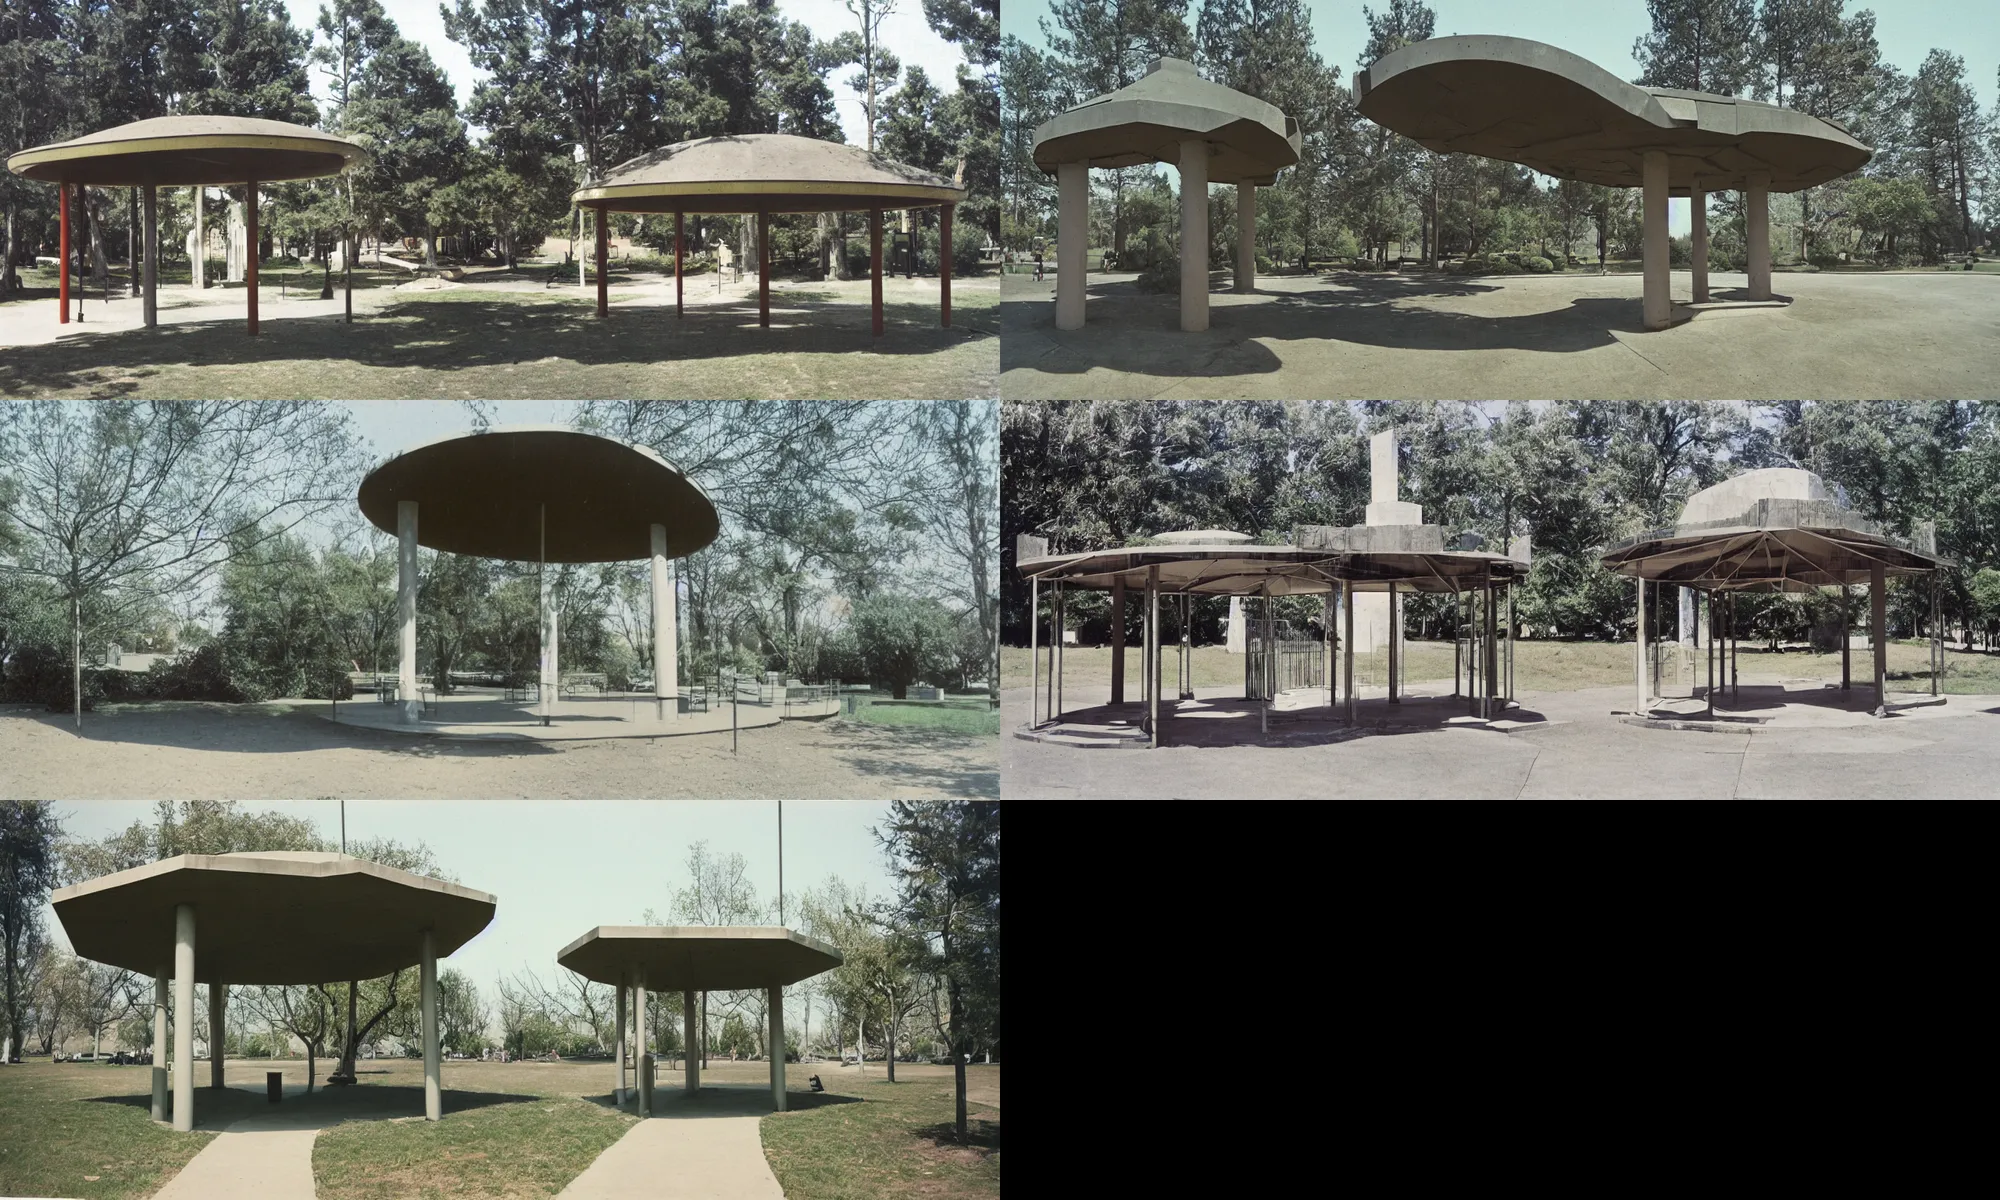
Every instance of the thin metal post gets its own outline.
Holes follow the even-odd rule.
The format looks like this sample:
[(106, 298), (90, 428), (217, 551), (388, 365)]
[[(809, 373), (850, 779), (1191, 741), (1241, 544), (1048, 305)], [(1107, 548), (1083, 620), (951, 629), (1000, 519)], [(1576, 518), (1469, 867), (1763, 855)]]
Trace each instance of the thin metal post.
[(1148, 566), (1147, 594), (1149, 659), (1147, 667), (1148, 677), (1148, 699), (1151, 746), (1157, 748), (1160, 742), (1160, 731), (1158, 721), (1158, 644), (1159, 640), (1158, 611), (1158, 566)]
[(1039, 646), (1037, 645), (1040, 615), (1039, 592), (1039, 578), (1031, 579), (1030, 643), (1031, 659), (1031, 699), (1030, 729), (1040, 728), (1040, 691), (1041, 687)]
[(1851, 682), (1851, 636), (1851, 588), (1844, 581), (1841, 587), (1841, 687), (1843, 691), (1850, 690)]
[(1053, 707), (1051, 711), (1053, 721), (1060, 722), (1063, 716), (1063, 676), (1066, 623), (1066, 583), (1058, 582), (1055, 589), (1051, 649), (1052, 653)]
[(1398, 666), (1401, 627), (1398, 585), (1394, 582), (1390, 582), (1387, 609), (1389, 622), (1387, 654), (1387, 669), (1388, 703), (1395, 706), (1401, 703)]
[(1343, 614), (1344, 667), (1342, 680), (1346, 701), (1348, 722), (1351, 726), (1356, 720), (1356, 708), (1353, 671), (1354, 639), (1354, 593), (1352, 581), (1344, 581), (1341, 586)]

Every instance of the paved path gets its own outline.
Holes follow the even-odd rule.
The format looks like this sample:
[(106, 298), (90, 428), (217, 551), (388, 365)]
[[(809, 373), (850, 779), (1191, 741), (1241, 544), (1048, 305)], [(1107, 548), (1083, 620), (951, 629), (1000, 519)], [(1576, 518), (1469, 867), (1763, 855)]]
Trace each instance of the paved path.
[(154, 1200), (309, 1200), (316, 1196), (312, 1164), (313, 1145), (320, 1131), (346, 1118), (346, 1113), (316, 1113), (300, 1115), (273, 1115), (248, 1118), (228, 1126), (155, 1195)]
[(639, 1195), (670, 1200), (784, 1200), (782, 1191), (762, 1151), (759, 1107), (769, 1108), (768, 1094), (745, 1089), (748, 1095), (715, 1094), (705, 1087), (697, 1104), (686, 1104), (656, 1091), (655, 1104), (658, 1115), (635, 1126), (559, 1193), (558, 1200), (622, 1200)]

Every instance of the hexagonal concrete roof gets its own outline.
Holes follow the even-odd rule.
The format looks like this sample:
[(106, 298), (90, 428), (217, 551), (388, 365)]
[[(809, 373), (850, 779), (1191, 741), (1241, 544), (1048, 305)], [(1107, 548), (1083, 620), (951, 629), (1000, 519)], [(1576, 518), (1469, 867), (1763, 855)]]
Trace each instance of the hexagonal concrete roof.
[(603, 178), (573, 194), (573, 202), (584, 207), (601, 203), (616, 211), (717, 213), (853, 211), (877, 207), (906, 208), (963, 202), (967, 190), (950, 179), (856, 146), (787, 134), (742, 134), (704, 138), (656, 148), (608, 170)]
[(532, 563), (544, 552), (542, 516), (546, 510), (546, 562), (561, 563), (628, 561), (651, 557), (650, 526), (664, 525), (669, 557), (685, 556), (711, 543), (719, 533), (718, 514), (702, 489), (650, 448), (556, 425), (514, 425), (433, 440), (388, 458), (363, 480), (357, 497), (361, 510), (376, 527), (395, 535), (399, 501), (418, 502), (418, 543), (438, 550)]
[(1732, 96), (1632, 85), (1573, 53), (1542, 43), (1514, 37), (1475, 35), (1429, 39), (1389, 53), (1355, 76), (1356, 105), (1364, 116), (1435, 151), (1468, 153), (1519, 163), (1552, 176), (1617, 187), (1641, 187), (1643, 156), (1648, 149), (1667, 152), (1670, 191), (1685, 195), (1697, 175), (1709, 190), (1745, 188), (1750, 173), (1769, 172), (1772, 191), (1789, 192), (1827, 182), (1863, 167), (1874, 153), (1838, 124), (1790, 109)]
[(262, 183), (335, 175), (367, 156), (365, 149), (356, 143), (319, 130), (280, 121), (217, 115), (183, 115), (148, 119), (102, 130), (79, 138), (21, 150), (8, 158), (9, 169), (28, 178), (103, 186), (169, 186), (242, 184), (253, 175)]
[(790, 984), (840, 966), (845, 959), (839, 950), (812, 937), (778, 926), (599, 926), (579, 937), (561, 951), (557, 963), (596, 982), (617, 985), (625, 971), (642, 970), (647, 988), (657, 991), (745, 990)]
[(1303, 139), (1296, 121), (1265, 101), (1202, 78), (1190, 62), (1166, 57), (1154, 60), (1143, 77), (1128, 86), (1088, 99), (1036, 128), (1033, 155), (1036, 165), (1052, 175), (1060, 164), (1088, 159), (1092, 166), (1112, 168), (1155, 162), (1178, 165), (1181, 141), (1202, 138), (1210, 144), (1209, 183), (1273, 185), (1277, 171), (1297, 163)]
[(331, 853), (265, 852), (178, 856), (56, 890), (50, 899), (76, 954), (150, 976), (174, 962), (177, 905), (194, 905), (196, 975), (200, 982), (234, 984), (310, 984), (379, 977), (420, 962), (422, 932), (432, 930), (440, 958), (471, 940), (492, 920), (497, 900), (493, 895), (354, 857)]

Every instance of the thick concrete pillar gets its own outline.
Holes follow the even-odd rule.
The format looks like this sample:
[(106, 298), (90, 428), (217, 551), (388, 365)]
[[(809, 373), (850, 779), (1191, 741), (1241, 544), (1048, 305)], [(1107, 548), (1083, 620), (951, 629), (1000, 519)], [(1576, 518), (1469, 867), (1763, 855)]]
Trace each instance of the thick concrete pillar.
[(153, 1020), (152, 1066), (151, 1071), (152, 1093), (151, 1117), (154, 1121), (168, 1121), (168, 1074), (167, 1065), (169, 1061), (168, 992), (171, 968), (163, 963), (155, 978)]
[(1238, 240), (1235, 288), (1239, 292), (1248, 293), (1254, 291), (1256, 270), (1255, 249), (1255, 223), (1256, 187), (1253, 183), (1241, 182), (1238, 186)]
[(1110, 704), (1121, 704), (1124, 698), (1125, 666), (1125, 631), (1124, 627), (1125, 603), (1125, 585), (1122, 577), (1113, 580), (1110, 611), (1111, 661)]
[(1870, 567), (1871, 642), (1875, 687), (1878, 709), (1886, 705), (1886, 578), (1883, 566), (1879, 563)]
[(1086, 160), (1058, 165), (1058, 186), (1059, 190), (1056, 325), (1059, 330), (1081, 329), (1085, 322), (1085, 295), (1087, 287), (1087, 257), (1089, 233), (1088, 208), (1088, 164)]
[(441, 1120), (441, 1048), (439, 1044), (438, 987), (435, 933), (427, 929), (422, 933), (420, 971), (422, 1036), (424, 1053), (425, 1120), (436, 1121)]
[(1692, 182), (1690, 197), (1692, 299), (1695, 304), (1707, 303), (1710, 298), (1709, 273), (1709, 238), (1707, 224), (1707, 193), (1704, 179), (1697, 175)]
[[(767, 999), (769, 1014), (769, 1025), (767, 1045), (770, 1068), (770, 1085), (774, 1109), (779, 1112), (786, 1112), (786, 1061), (782, 985), (768, 988)], [(893, 1055), (893, 1044), (888, 1052)]]
[(652, 1114), (653, 1082), (650, 1060), (653, 1041), (649, 1025), (647, 996), (644, 972), (636, 972), (634, 978), (634, 1018), (635, 1066), (638, 1072), (637, 1083), (639, 1095), (639, 1116), (648, 1117)]
[(143, 259), (142, 309), (144, 326), (157, 327), (157, 303), (159, 240), (157, 208), (157, 188), (153, 185), (147, 185), (142, 189), (143, 233), (142, 249)]
[(687, 990), (683, 995), (684, 1025), (684, 1088), (690, 1096), (699, 1090), (701, 1048), (698, 1033), (698, 1015), (697, 994)]
[(176, 907), (176, 935), (174, 959), (175, 1018), (173, 1032), (173, 1101), (171, 1118), (174, 1129), (179, 1132), (192, 1131), (194, 1124), (194, 1111), (192, 1073), (193, 1022), (195, 977), (195, 911), (193, 905), (181, 904)]
[(258, 296), (258, 274), (260, 255), (260, 238), (258, 222), (259, 192), (258, 180), (252, 179), (245, 184), (246, 247), (244, 255), (245, 286), (247, 305), (247, 333), (255, 337), (259, 332)]
[(1644, 152), (1642, 173), (1643, 185), (1643, 305), (1644, 327), (1649, 330), (1664, 330), (1671, 324), (1670, 263), (1670, 246), (1668, 228), (1668, 160), (1665, 152), (1654, 150)]
[(1769, 218), (1769, 187), (1770, 177), (1768, 173), (1753, 173), (1748, 178), (1744, 195), (1746, 228), (1748, 291), (1750, 300), (1769, 300), (1771, 296), (1771, 260)]
[(225, 1016), (227, 985), (212, 981), (209, 986), (209, 1005), (210, 1087), (216, 1089), (224, 1087), (224, 1070), (226, 1058), (225, 1041)]
[(1356, 709), (1353, 676), (1354, 632), (1354, 592), (1352, 582), (1343, 582), (1342, 587), (1344, 663), (1342, 685), (1346, 698), (1348, 720), (1351, 725), (1356, 720)]
[(1181, 142), (1179, 161), (1181, 196), (1181, 256), (1180, 301), (1181, 328), (1185, 332), (1198, 332), (1208, 329), (1208, 279), (1209, 271), (1208, 184), (1209, 148), (1205, 139), (1189, 139)]
[(677, 603), (674, 561), (667, 556), (666, 533), (664, 525), (654, 524), (651, 528), (652, 623), (655, 657), (654, 668), (654, 693), (658, 718), (672, 721), (678, 716), (677, 657)]
[(1399, 671), (1400, 631), (1401, 627), (1399, 597), (1396, 585), (1392, 582), (1387, 599), (1389, 624), (1387, 644), (1387, 663), (1388, 703), (1401, 704)]
[(554, 578), (544, 565), (541, 572), (540, 597), (542, 616), (540, 665), (540, 706), (543, 726), (551, 725), (555, 701), (560, 685), (559, 662), (559, 623), (554, 594)]
[(192, 286), (195, 290), (205, 289), (205, 258), (206, 236), (203, 207), (205, 187), (197, 186), (192, 188), (193, 230), (194, 251), (191, 256)]
[(417, 689), (417, 642), (416, 615), (418, 588), (418, 504), (414, 501), (398, 501), (398, 620), (399, 624), (398, 695), (404, 722), (415, 723), (421, 719), (421, 703)]
[(615, 1104), (622, 1106), (626, 1099), (625, 1068), (627, 1049), (627, 1010), (628, 988), (627, 978), (621, 974), (615, 997), (615, 1056), (617, 1067), (617, 1079), (614, 1095)]

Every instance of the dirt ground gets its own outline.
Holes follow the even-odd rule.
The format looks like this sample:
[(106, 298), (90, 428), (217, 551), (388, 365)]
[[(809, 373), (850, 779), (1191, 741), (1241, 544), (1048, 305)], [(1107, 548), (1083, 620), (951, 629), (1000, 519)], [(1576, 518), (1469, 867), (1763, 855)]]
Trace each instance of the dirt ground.
[(309, 711), (278, 705), (243, 706), (164, 702), (113, 706), (86, 714), (80, 735), (68, 716), (18, 704), (0, 710), (0, 797), (62, 799), (111, 798), (538, 798), (998, 798), (998, 738), (830, 720), (743, 731), (733, 756), (729, 734), (561, 743), (472, 742), (381, 733), (334, 724)]

